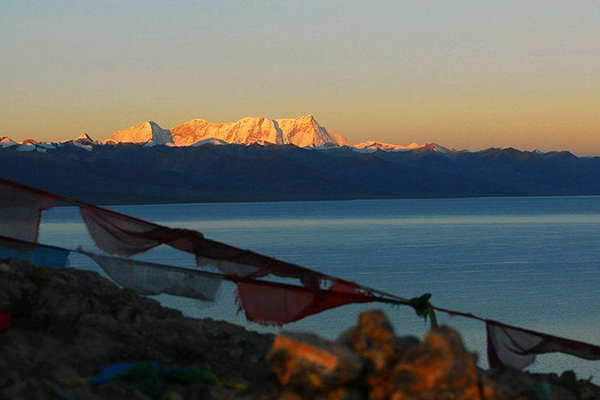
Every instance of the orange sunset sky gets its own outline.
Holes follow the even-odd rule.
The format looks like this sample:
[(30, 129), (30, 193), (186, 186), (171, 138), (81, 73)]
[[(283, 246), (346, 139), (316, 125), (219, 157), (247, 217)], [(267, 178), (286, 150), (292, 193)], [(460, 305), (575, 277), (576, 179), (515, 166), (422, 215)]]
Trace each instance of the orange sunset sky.
[(85, 132), (100, 140), (112, 132), (144, 120), (154, 120), (166, 129), (192, 118), (203, 118), (215, 122), (236, 120), (246, 116), (287, 117), (311, 114), (322, 124), (356, 142), (372, 139), (400, 144), (436, 142), (448, 147), (476, 150), (489, 147), (515, 147), (527, 150), (568, 150), (581, 155), (600, 155), (600, 3), (596, 0), (560, 1), (556, 0), (336, 1), (15, 1), (0, 1), (0, 134), (16, 139), (67, 140)]

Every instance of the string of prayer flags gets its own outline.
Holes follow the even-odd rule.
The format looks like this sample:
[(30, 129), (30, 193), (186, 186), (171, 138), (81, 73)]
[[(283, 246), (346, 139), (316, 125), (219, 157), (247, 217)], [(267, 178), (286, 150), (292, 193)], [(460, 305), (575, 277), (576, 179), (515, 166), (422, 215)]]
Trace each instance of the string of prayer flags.
[(352, 303), (362, 303), (376, 301), (369, 293), (362, 291), (357, 285), (340, 280), (333, 283), (330, 288), (321, 290), (317, 293), (302, 286), (297, 286), (255, 279), (232, 278), (222, 274), (172, 267), (135, 260), (104, 256), (77, 250), (93, 259), (113, 280), (122, 286), (142, 295), (153, 295), (164, 293), (206, 301), (214, 301), (223, 279), (234, 281), (237, 286), (238, 303), (248, 320), (266, 325), (280, 326), (329, 309)]
[[(509, 367), (522, 369), (534, 363), (536, 355), (553, 352), (568, 354), (590, 360), (600, 360), (600, 346), (594, 345), (504, 324), (468, 313), (431, 306), (429, 294), (409, 300), (300, 266), (205, 238), (201, 233), (191, 230), (170, 228), (105, 209), (88, 203), (32, 188), (0, 178), (0, 259), (24, 258), (36, 265), (54, 268), (66, 268), (70, 250), (37, 244), (41, 213), (51, 208), (60, 200), (79, 207), (80, 213), (89, 232), (98, 247), (110, 254), (129, 256), (141, 253), (163, 244), (195, 255), (198, 266), (220, 271), (220, 273), (178, 268), (128, 259), (96, 255), (79, 250), (74, 251), (90, 256), (115, 281), (125, 287), (144, 295), (166, 293), (209, 301), (215, 300), (222, 279), (233, 281), (237, 286), (239, 303), (248, 320), (269, 325), (283, 325), (329, 309), (353, 303), (377, 302), (412, 306), (419, 317), (431, 318), (432, 324), (436, 324), (434, 310), (485, 322), (488, 342), (488, 356), (491, 367)], [(302, 286), (259, 279), (267, 276), (298, 279)]]
[(334, 281), (334, 278), (307, 268), (205, 238), (200, 232), (184, 229), (173, 229), (109, 210), (77, 200), (28, 187), (0, 178), (0, 188), (2, 192), (0, 199), (0, 234), (33, 243), (37, 243), (41, 212), (50, 208), (59, 200), (78, 206), (83, 220), (90, 234), (98, 247), (110, 254), (129, 256), (142, 253), (160, 245), (165, 244), (179, 250), (195, 254), (199, 266), (210, 266), (220, 269), (223, 273), (238, 277), (263, 277), (269, 275), (298, 279), (304, 286), (317, 290), (322, 280)]
[(111, 254), (130, 256), (144, 252), (162, 244), (168, 245), (177, 249), (194, 254), (199, 266), (209, 266), (220, 269), (223, 273), (239, 277), (263, 277), (271, 274), (280, 277), (298, 278), (306, 287), (316, 287), (326, 276), (315, 271), (293, 264), (261, 255), (252, 251), (244, 250), (205, 238), (201, 233), (192, 230), (168, 228), (111, 211), (96, 207), (80, 204), (80, 213), (87, 228), (98, 247)]

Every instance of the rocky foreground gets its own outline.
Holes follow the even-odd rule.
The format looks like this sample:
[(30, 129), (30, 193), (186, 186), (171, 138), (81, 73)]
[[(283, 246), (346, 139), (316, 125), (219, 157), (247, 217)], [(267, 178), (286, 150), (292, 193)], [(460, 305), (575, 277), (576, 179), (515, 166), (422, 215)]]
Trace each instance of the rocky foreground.
[[(189, 399), (339, 400), (528, 399), (551, 400), (600, 399), (600, 388), (568, 371), (559, 376), (552, 374), (530, 374), (508, 370), (481, 370), (476, 365), (475, 357), (466, 350), (459, 334), (448, 326), (430, 330), (422, 341), (415, 337), (397, 337), (385, 315), (378, 310), (359, 315), (357, 325), (333, 342), (305, 333), (282, 333), (276, 337), (250, 332), (239, 326), (213, 320), (186, 318), (178, 311), (163, 307), (157, 302), (122, 289), (95, 273), (71, 269), (59, 271), (39, 268), (12, 261), (0, 264), (0, 316), (4, 316), (0, 325), (0, 400), (9, 399), (117, 400), (156, 399), (168, 400)], [(99, 382), (98, 376), (106, 367), (136, 362), (117, 374)]]

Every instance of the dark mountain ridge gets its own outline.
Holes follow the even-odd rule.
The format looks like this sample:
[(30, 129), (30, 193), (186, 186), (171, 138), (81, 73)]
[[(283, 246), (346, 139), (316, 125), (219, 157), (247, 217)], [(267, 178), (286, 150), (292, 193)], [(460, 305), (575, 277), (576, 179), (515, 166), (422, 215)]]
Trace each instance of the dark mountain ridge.
[(582, 158), (567, 152), (543, 153), (494, 148), (476, 152), (457, 151), (441, 152), (434, 147), (402, 152), (377, 151), (364, 153), (345, 147), (314, 150), (288, 145), (205, 145), (194, 147), (143, 146), (138, 144), (96, 145), (83, 148), (73, 143), (45, 152), (32, 151), (22, 152), (9, 148), (0, 148), (0, 177), (101, 204), (178, 203), (252, 201), (327, 200), (356, 199), (510, 196), (600, 195), (600, 157)]

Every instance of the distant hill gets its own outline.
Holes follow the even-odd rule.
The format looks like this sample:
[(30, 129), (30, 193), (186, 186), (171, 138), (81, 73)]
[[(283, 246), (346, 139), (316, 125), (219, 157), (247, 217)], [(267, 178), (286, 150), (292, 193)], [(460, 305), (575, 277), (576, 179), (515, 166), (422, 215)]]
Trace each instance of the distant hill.
[[(293, 145), (245, 145), (227, 144), (220, 140), (208, 140), (195, 146), (176, 147), (172, 146), (139, 144), (100, 145), (87, 135), (75, 140), (61, 143), (17, 143), (4, 139), (0, 151), (0, 176), (37, 187), (101, 204), (170, 203), (195, 202), (314, 200), (437, 197), (575, 195), (600, 195), (600, 157), (581, 158), (567, 152), (540, 153), (507, 149), (490, 149), (478, 152), (454, 151), (434, 144), (401, 151), (381, 149), (381, 143), (362, 147), (304, 148)], [(145, 126), (146, 134), (155, 136), (162, 132)]]

